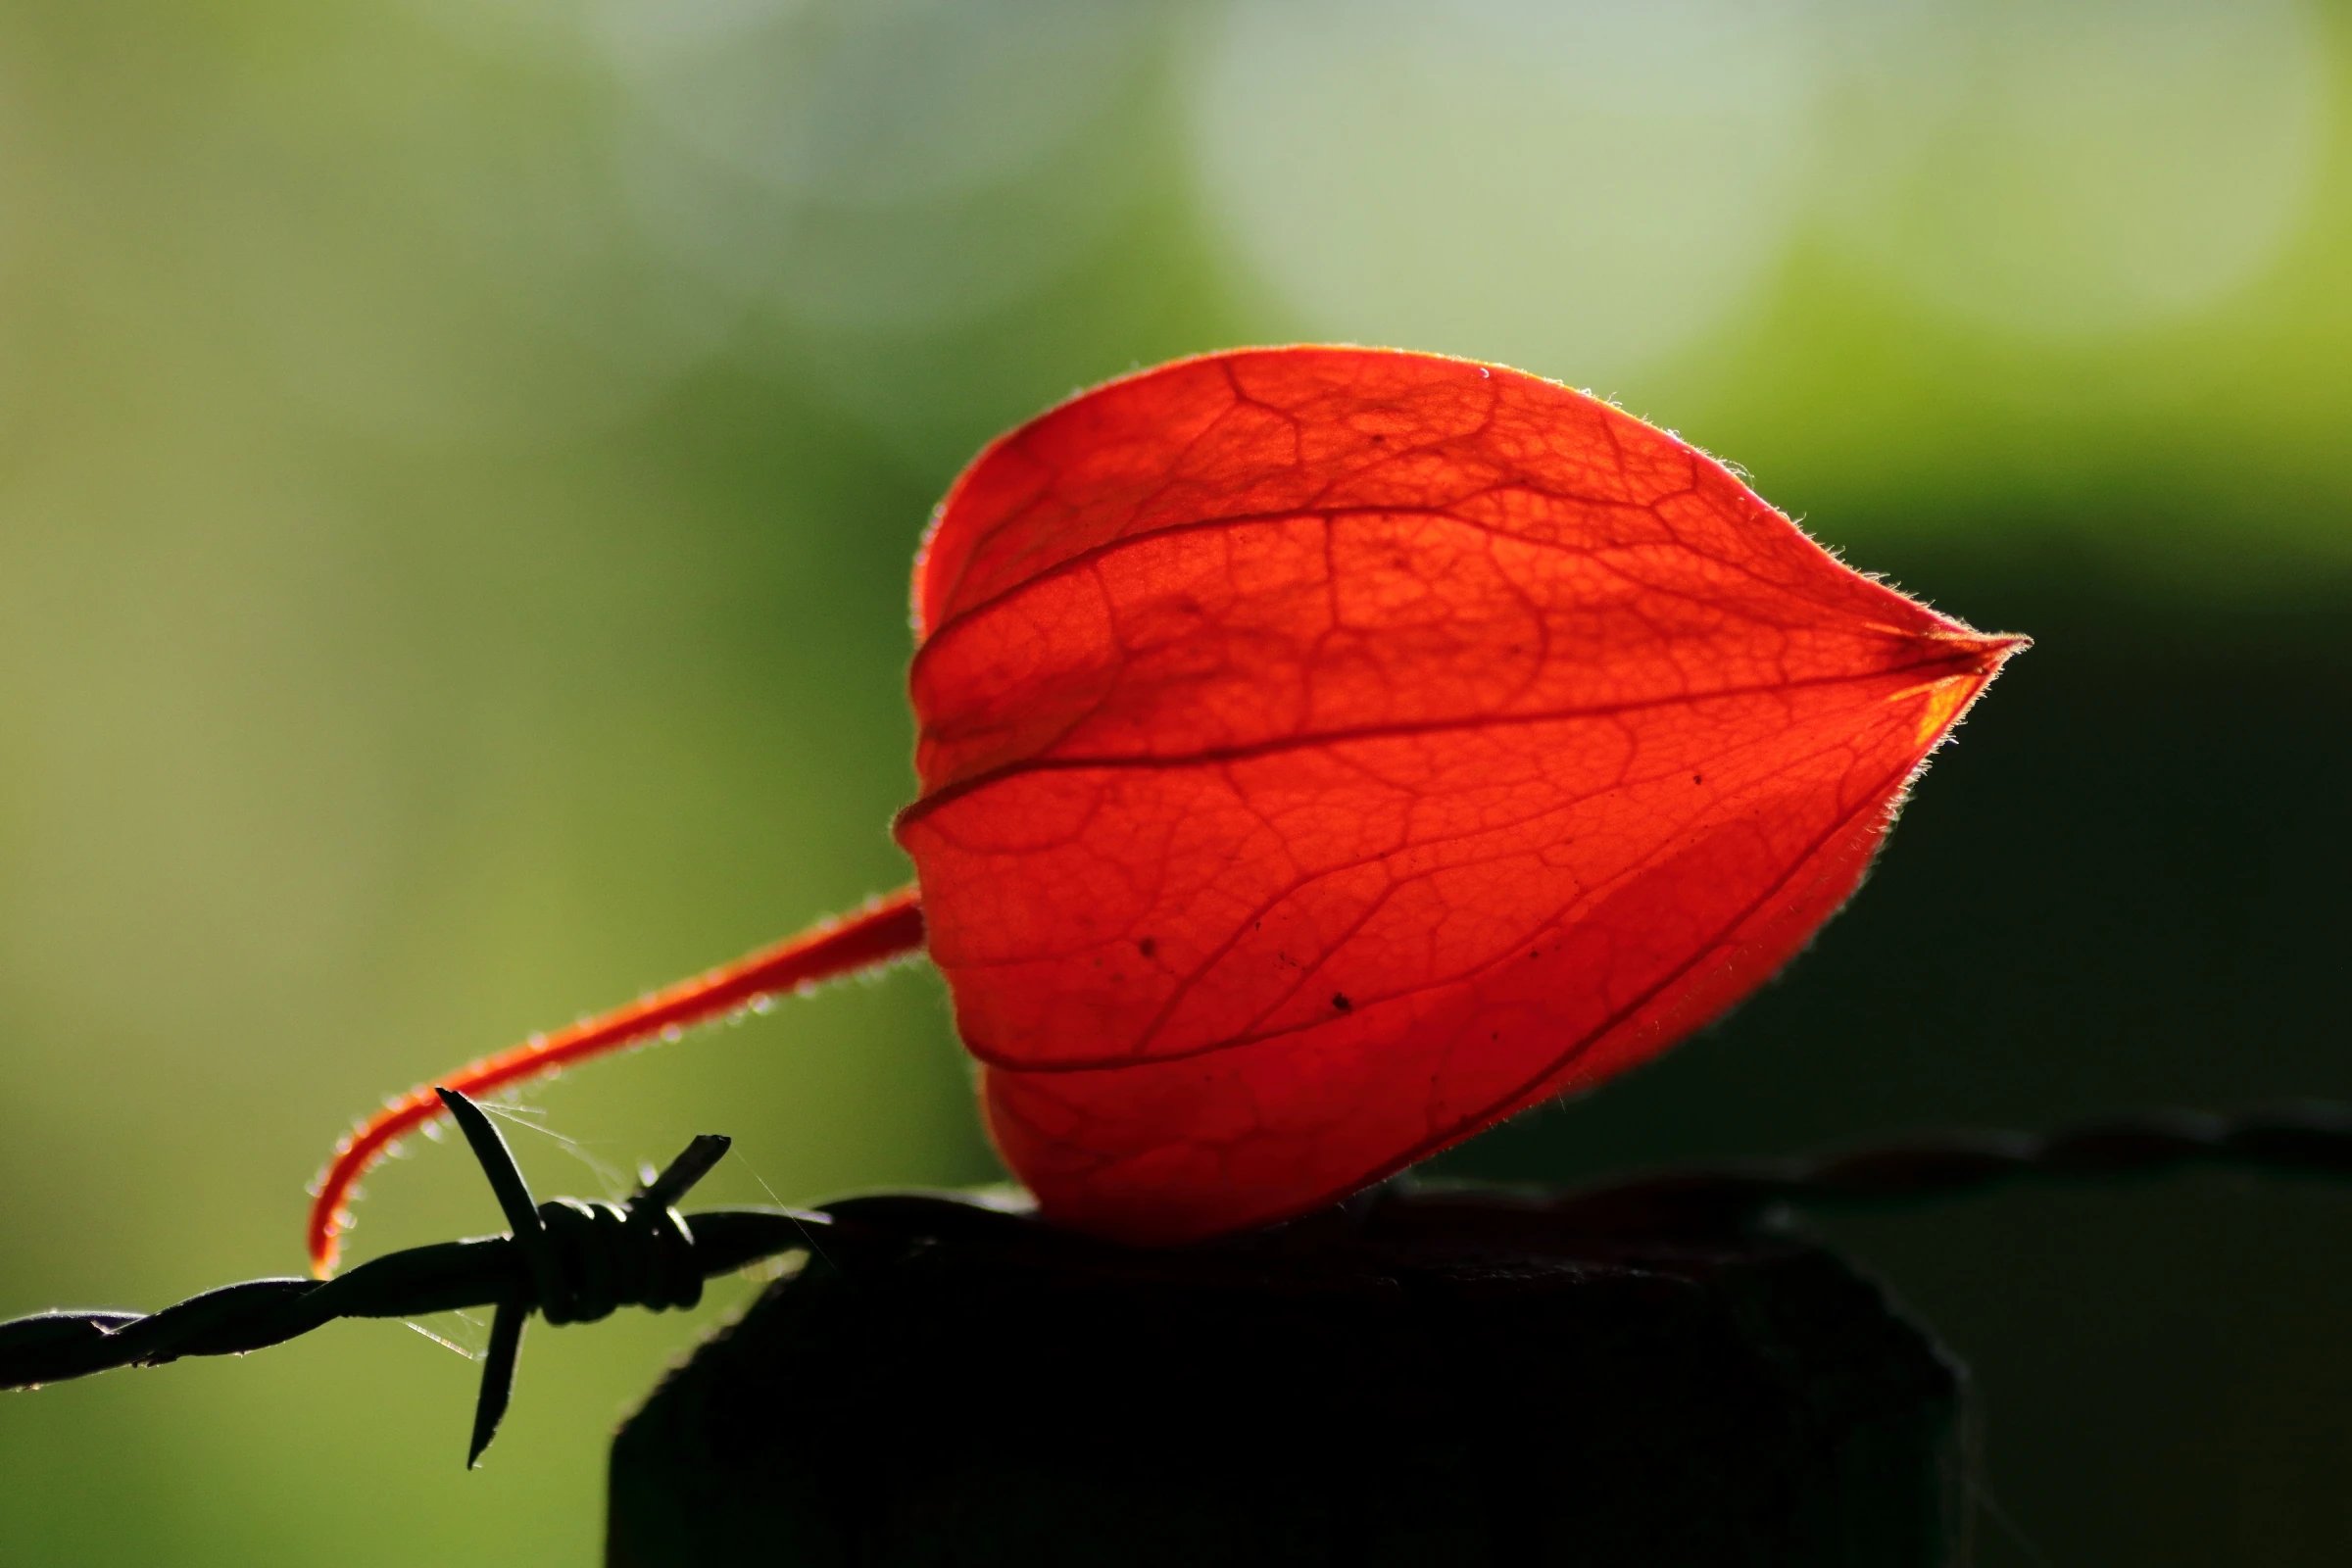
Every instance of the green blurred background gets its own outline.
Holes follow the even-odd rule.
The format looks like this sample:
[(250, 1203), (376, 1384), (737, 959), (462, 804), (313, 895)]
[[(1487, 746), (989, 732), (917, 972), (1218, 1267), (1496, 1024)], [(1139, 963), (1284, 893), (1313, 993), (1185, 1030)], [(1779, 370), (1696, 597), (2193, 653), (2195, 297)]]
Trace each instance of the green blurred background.
[[(2352, 889), (2352, 6), (2280, 0), (1255, 0), (1169, 5), (1098, 0), (16, 0), (0, 17), (0, 1316), (62, 1303), (156, 1305), (227, 1279), (298, 1270), (303, 1187), (351, 1116), (427, 1073), (773, 938), (906, 876), (885, 827), (909, 791), (905, 570), (930, 503), (981, 440), (1085, 383), (1177, 354), (1254, 341), (1344, 338), (1495, 358), (1594, 389), (1740, 463), (1826, 541), (1975, 623), (2037, 636), (1936, 767), (1870, 886), (1782, 983), (1658, 1067), (1454, 1152), (1449, 1171), (1564, 1180), (1661, 1162), (1792, 1152), (1960, 1122), (2047, 1126), (2112, 1107), (2352, 1093), (2343, 1018)], [(1975, 1366), (1984, 1431), (1984, 1563), (2312, 1564), (2352, 1560), (2352, 1192), (2189, 1177), (1829, 1224)], [(249, 1361), (197, 1362), (0, 1398), (0, 1560), (12, 1563), (593, 1562), (608, 1432), (666, 1362), (756, 1287), (728, 1281), (699, 1313), (532, 1336), (510, 1427), (480, 1473), (461, 1472), (472, 1368), (399, 1324), (346, 1324)], [(540, 1190), (603, 1195), (705, 1128), (738, 1139), (710, 1201), (993, 1178), (936, 979), (914, 968), (536, 1089), (520, 1151)], [(355, 1252), (497, 1228), (488, 1193), (455, 1148), (424, 1145), (372, 1179)]]

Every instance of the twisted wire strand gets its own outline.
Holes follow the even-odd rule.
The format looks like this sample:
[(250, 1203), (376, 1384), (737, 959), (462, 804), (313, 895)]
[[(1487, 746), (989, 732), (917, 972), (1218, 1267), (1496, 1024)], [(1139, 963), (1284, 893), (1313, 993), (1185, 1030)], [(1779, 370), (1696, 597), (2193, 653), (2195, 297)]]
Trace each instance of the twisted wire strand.
[[(524, 1322), (534, 1310), (553, 1324), (597, 1321), (622, 1306), (693, 1307), (706, 1280), (789, 1251), (906, 1239), (917, 1233), (983, 1235), (1029, 1223), (1025, 1215), (946, 1194), (891, 1194), (842, 1200), (823, 1209), (735, 1208), (681, 1214), (671, 1205), (726, 1153), (728, 1139), (702, 1135), (624, 1205), (561, 1198), (536, 1203), (494, 1123), (466, 1097), (443, 1090), (444, 1100), (482, 1164), (510, 1223), (511, 1234), (414, 1248), (375, 1258), (331, 1281), (273, 1277), (213, 1289), (150, 1315), (107, 1310), (43, 1312), (0, 1324), (0, 1388), (24, 1389), (121, 1367), (158, 1365), (189, 1355), (242, 1354), (282, 1343), (338, 1318), (405, 1318), (484, 1305), (496, 1308), (467, 1463), (476, 1463), (505, 1414)], [(2170, 1111), (2121, 1119), (2047, 1137), (2006, 1131), (1917, 1140), (1825, 1157), (1659, 1175), (1525, 1200), (1573, 1235), (1663, 1237), (1739, 1234), (1789, 1207), (1862, 1207), (1962, 1197), (2018, 1180), (2152, 1176), (2195, 1163), (2305, 1176), (2352, 1177), (2352, 1105), (2311, 1101), (2230, 1116)], [(1389, 1186), (1424, 1213), (1496, 1201), (1494, 1190), (1406, 1181)]]
[(2120, 1118), (2049, 1136), (1998, 1131), (1929, 1138), (1822, 1157), (1640, 1178), (1559, 1196), (1541, 1204), (1570, 1229), (1606, 1234), (1720, 1233), (1747, 1229), (1783, 1208), (1864, 1208), (1969, 1196), (2020, 1180), (2085, 1180), (2150, 1177), (2196, 1164), (2309, 1177), (2352, 1177), (2352, 1104), (2313, 1101), (2259, 1108), (2235, 1115), (2165, 1110)]
[[(243, 1354), (284, 1342), (339, 1318), (411, 1318), (448, 1310), (497, 1305), (519, 1297), (544, 1311), (528, 1265), (517, 1255), (512, 1237), (503, 1236), (434, 1244), (380, 1256), (329, 1282), (300, 1277), (259, 1279), (209, 1291), (153, 1314), (104, 1310), (54, 1310), (0, 1323), (0, 1389), (25, 1389), (122, 1367), (159, 1365), (190, 1355)], [(564, 1278), (582, 1282), (571, 1310), (550, 1321), (591, 1322), (621, 1306), (689, 1307), (699, 1302), (703, 1281), (809, 1245), (809, 1231), (829, 1222), (825, 1214), (778, 1209), (721, 1209), (674, 1216), (681, 1245), (651, 1259), (615, 1205), (559, 1199), (544, 1205), (567, 1231), (557, 1239)], [(595, 1291), (595, 1283), (632, 1278), (647, 1284)]]
[(333, 1280), (270, 1278), (224, 1286), (148, 1315), (117, 1311), (50, 1311), (0, 1323), (0, 1388), (25, 1389), (122, 1367), (158, 1365), (191, 1355), (242, 1354), (279, 1344), (339, 1318), (406, 1318), (477, 1305), (496, 1308), (467, 1465), (475, 1462), (497, 1429), (510, 1396), (523, 1323), (534, 1310), (553, 1324), (595, 1321), (627, 1304), (660, 1310), (697, 1305), (705, 1280), (811, 1244), (811, 1232), (832, 1223), (824, 1213), (775, 1208), (719, 1209), (681, 1215), (672, 1205), (725, 1154), (730, 1141), (712, 1134), (700, 1137), (625, 1205), (560, 1198), (536, 1204), (498, 1129), (469, 1099), (442, 1091), (508, 1216), (511, 1234), (418, 1247), (377, 1257)]

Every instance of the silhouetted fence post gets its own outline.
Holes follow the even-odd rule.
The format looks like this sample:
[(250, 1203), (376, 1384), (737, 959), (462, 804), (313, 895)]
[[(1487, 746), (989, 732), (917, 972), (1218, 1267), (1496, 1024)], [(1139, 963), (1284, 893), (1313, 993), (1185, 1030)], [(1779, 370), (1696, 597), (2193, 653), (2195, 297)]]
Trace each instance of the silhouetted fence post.
[(1962, 1372), (1878, 1290), (1830, 1253), (1786, 1237), (1579, 1234), (1558, 1212), (1503, 1196), (1390, 1188), (1332, 1216), (1224, 1243), (1156, 1253), (1110, 1248), (948, 1199), (895, 1198), (837, 1204), (824, 1250), (669, 1378), (618, 1436), (612, 1457), (609, 1562), (618, 1568), (761, 1563), (905, 1568), (990, 1564), (1553, 1564), (1928, 1568), (1964, 1560)]

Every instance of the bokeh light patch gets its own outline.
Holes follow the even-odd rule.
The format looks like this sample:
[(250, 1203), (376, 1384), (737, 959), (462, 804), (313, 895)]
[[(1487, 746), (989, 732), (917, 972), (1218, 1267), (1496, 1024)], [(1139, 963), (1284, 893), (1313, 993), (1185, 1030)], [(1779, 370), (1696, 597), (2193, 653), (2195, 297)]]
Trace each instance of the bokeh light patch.
[(1817, 38), (1804, 7), (1776, 0), (1671, 0), (1665, 4), (1472, 0), (1430, 6), (1384, 0), (1237, 0), (1204, 55), (1190, 108), (1203, 203), (1236, 256), (1296, 318), (1301, 335), (1422, 347), (1495, 359), (1596, 387), (1663, 359), (1718, 325), (1771, 276), (1802, 211), (1811, 167)]
[(623, 125), (625, 160), (640, 214), (672, 254), (711, 280), (771, 301), (803, 323), (822, 329), (905, 333), (956, 323), (1050, 283), (1089, 250), (1136, 194), (1107, 126), (1129, 112), (1140, 78), (1155, 62), (1156, 7), (1050, 0), (973, 6), (946, 0), (893, 0), (846, 8), (784, 0), (629, 0), (611, 8), (603, 34), (635, 112)]
[(2261, 276), (2309, 213), (2328, 131), (2328, 75), (2319, 22), (2304, 0), (2165, 0), (2161, 3), (1914, 0), (1897, 5), (1840, 4), (1831, 15), (1839, 67), (1831, 102), (1823, 199), (1838, 241), (1941, 307), (1996, 328), (2059, 338), (2089, 338), (2146, 328), (2211, 305)]

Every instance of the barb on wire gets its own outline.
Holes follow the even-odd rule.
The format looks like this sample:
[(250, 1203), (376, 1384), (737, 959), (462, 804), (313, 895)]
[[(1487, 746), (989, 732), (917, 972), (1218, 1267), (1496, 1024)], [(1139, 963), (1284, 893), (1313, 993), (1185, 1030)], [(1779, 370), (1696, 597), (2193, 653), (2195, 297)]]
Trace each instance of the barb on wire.
[(239, 1354), (276, 1345), (341, 1317), (403, 1318), (485, 1304), (495, 1309), (467, 1458), (470, 1469), (494, 1437), (509, 1402), (524, 1323), (535, 1310), (551, 1324), (595, 1321), (627, 1304), (658, 1310), (698, 1304), (705, 1280), (808, 1245), (810, 1228), (832, 1223), (826, 1213), (784, 1209), (723, 1209), (681, 1215), (673, 1206), (729, 1150), (727, 1137), (701, 1135), (624, 1205), (559, 1198), (537, 1204), (496, 1126), (470, 1099), (445, 1088), (438, 1093), (481, 1164), (511, 1227), (511, 1234), (409, 1249), (373, 1259), (329, 1282), (298, 1277), (256, 1280), (210, 1291), (151, 1315), (113, 1311), (51, 1311), (0, 1324), (0, 1388), (24, 1389), (124, 1366), (157, 1365), (190, 1355)]
[[(151, 1315), (115, 1311), (55, 1311), (0, 1323), (0, 1388), (28, 1388), (122, 1366), (155, 1365), (190, 1355), (239, 1354), (286, 1341), (339, 1317), (408, 1318), (469, 1305), (495, 1308), (466, 1464), (473, 1466), (495, 1434), (509, 1402), (524, 1323), (534, 1310), (552, 1324), (595, 1321), (627, 1304), (657, 1310), (697, 1304), (704, 1280), (781, 1253), (815, 1248), (811, 1227), (825, 1227), (830, 1251), (935, 1239), (1025, 1236), (1080, 1248), (1098, 1246), (1034, 1224), (1027, 1211), (964, 1195), (897, 1192), (842, 1200), (819, 1210), (723, 1209), (681, 1215), (672, 1205), (727, 1152), (727, 1138), (702, 1135), (624, 1205), (562, 1199), (536, 1203), (496, 1125), (462, 1093), (437, 1091), (483, 1167), (511, 1227), (511, 1234), (410, 1249), (373, 1259), (331, 1281), (266, 1278), (210, 1291)], [(2352, 1177), (2352, 1105), (2310, 1102), (2237, 1116), (2160, 1112), (2045, 1138), (2010, 1132), (1917, 1141), (1829, 1157), (1648, 1177), (1523, 1200), (1569, 1236), (1665, 1238), (1739, 1234), (1788, 1207), (1854, 1206), (1959, 1197), (2017, 1179), (2146, 1176), (2196, 1162), (2305, 1175)], [(1499, 1201), (1495, 1189), (1398, 1179), (1326, 1214), (1346, 1224), (1371, 1222), (1396, 1200), (1425, 1218)]]

